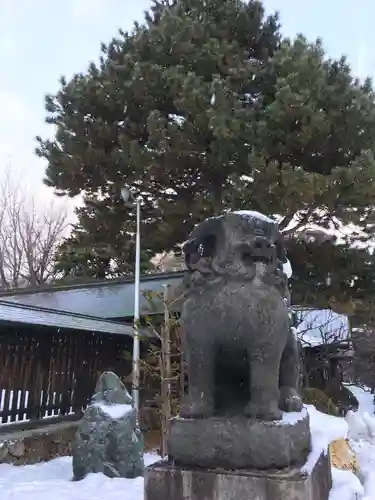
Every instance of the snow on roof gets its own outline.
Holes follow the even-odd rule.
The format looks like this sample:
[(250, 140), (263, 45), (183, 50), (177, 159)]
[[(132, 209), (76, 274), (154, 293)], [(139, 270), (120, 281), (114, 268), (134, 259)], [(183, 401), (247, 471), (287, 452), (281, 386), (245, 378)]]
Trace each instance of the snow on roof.
[(349, 336), (349, 324), (347, 316), (338, 314), (329, 309), (324, 309), (320, 310), (314, 309), (300, 309), (295, 312), (297, 319), (296, 325), (297, 335), (304, 345), (309, 346), (317, 346), (325, 344), (331, 344), (348, 340)]

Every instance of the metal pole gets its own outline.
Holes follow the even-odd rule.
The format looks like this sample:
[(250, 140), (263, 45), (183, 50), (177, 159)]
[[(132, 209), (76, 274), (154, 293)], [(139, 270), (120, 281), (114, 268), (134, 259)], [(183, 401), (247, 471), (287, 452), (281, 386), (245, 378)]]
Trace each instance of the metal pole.
[(140, 208), (140, 201), (139, 197), (136, 201), (136, 245), (135, 268), (135, 283), (134, 306), (134, 329), (133, 352), (133, 402), (137, 417), (138, 419), (139, 405), (139, 390), (140, 368), (139, 364), (140, 352), (139, 324), (140, 314), (140, 308), (139, 304), (140, 298), (140, 262), (141, 258), (140, 253), (141, 248), (140, 245), (140, 219), (141, 215)]
[(164, 289), (164, 325), (162, 329), (161, 342), (161, 349), (162, 353), (161, 360), (161, 372), (162, 406), (162, 438), (161, 457), (168, 455), (167, 448), (169, 422), (172, 415), (172, 409), (171, 407), (172, 403), (171, 380), (172, 376), (171, 361), (171, 345), (170, 336), (171, 332), (169, 304), (168, 285), (163, 285)]

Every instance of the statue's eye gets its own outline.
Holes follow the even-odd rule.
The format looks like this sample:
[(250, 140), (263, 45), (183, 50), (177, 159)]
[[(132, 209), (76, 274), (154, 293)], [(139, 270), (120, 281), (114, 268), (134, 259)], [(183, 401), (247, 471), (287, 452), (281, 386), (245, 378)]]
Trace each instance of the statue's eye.
[(207, 258), (211, 258), (215, 255), (216, 249), (216, 236), (211, 234), (209, 234), (202, 238), (200, 243), (198, 244), (196, 248), (196, 252), (202, 257)]
[(253, 258), (251, 247), (248, 247), (250, 246), (246, 244), (242, 244), (238, 249), (240, 258), (241, 258), (243, 263), (246, 264), (252, 264)]
[(248, 251), (244, 251), (242, 254), (242, 259), (245, 264), (253, 263), (252, 262), (252, 256), (250, 252)]

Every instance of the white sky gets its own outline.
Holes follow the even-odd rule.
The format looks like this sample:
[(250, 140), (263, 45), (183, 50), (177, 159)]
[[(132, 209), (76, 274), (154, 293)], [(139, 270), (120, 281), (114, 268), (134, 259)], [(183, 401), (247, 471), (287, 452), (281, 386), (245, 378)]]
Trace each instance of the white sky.
[[(53, 196), (52, 191), (42, 185), (45, 164), (34, 155), (35, 135), (47, 136), (52, 133), (49, 126), (44, 124), (44, 94), (56, 92), (60, 75), (71, 76), (74, 72), (86, 71), (89, 61), (98, 59), (101, 41), (108, 42), (116, 33), (118, 28), (130, 30), (135, 20), (142, 20), (144, 11), (150, 4), (150, 0), (66, 0), (62, 2), (51, 0), (0, 0), (0, 175), (10, 166), (39, 198), (46, 199)], [(318, 0), (307, 2), (296, 0), (265, 0), (265, 7), (271, 11), (280, 10), (284, 34), (292, 36), (301, 31), (310, 39), (322, 36), (328, 54), (336, 57), (343, 53), (347, 54), (356, 74), (361, 77), (375, 74), (375, 59), (371, 48), (375, 45), (375, 33), (372, 28), (372, 21), (375, 16), (375, 0)], [(74, 200), (68, 206), (74, 207)]]

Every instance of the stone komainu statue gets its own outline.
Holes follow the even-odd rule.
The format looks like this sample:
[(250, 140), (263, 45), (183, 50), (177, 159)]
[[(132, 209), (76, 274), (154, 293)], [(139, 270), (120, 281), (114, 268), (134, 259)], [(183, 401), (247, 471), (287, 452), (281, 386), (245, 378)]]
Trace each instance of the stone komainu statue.
[(282, 411), (301, 411), (302, 403), (297, 391), (299, 372), (299, 360), (296, 340), (292, 331), (286, 305), (287, 279), (283, 272), (283, 263), (287, 261), (277, 224), (261, 214), (239, 212), (208, 219), (194, 229), (184, 247), (187, 268), (186, 283), (186, 298), (182, 309), (181, 324), (184, 354), (187, 364), (189, 389), (186, 402), (181, 407), (181, 416), (187, 418), (206, 418), (217, 415), (243, 415), (263, 420), (276, 420), (282, 418)]

